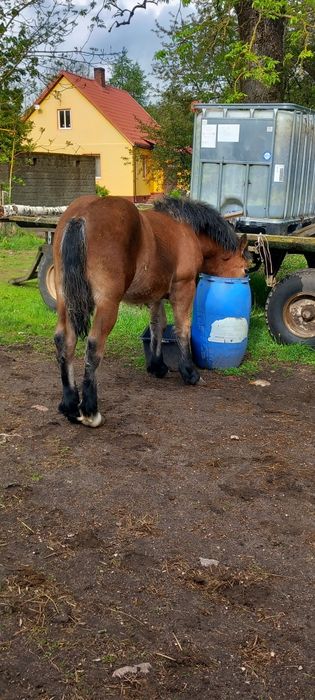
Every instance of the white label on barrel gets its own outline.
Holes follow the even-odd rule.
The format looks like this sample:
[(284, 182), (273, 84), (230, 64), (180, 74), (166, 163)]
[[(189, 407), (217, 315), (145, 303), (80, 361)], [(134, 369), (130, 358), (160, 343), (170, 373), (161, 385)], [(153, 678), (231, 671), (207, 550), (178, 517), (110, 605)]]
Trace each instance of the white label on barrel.
[(217, 320), (212, 323), (208, 340), (209, 342), (224, 343), (240, 343), (247, 338), (248, 332), (248, 323), (246, 318), (227, 317), (223, 319)]

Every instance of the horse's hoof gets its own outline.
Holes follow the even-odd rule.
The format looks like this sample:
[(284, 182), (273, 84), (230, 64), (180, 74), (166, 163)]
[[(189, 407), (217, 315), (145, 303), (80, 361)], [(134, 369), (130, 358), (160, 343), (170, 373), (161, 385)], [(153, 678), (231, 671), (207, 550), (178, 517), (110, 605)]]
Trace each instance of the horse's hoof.
[(147, 372), (153, 375), (157, 378), (162, 378), (167, 374), (168, 370), (168, 366), (166, 365), (162, 359), (152, 359), (148, 365), (147, 368)]
[(64, 402), (61, 402), (58, 407), (59, 412), (63, 414), (71, 423), (76, 423), (80, 415), (78, 407), (78, 405), (67, 406)]
[(186, 385), (196, 385), (199, 381), (200, 379), (200, 375), (198, 371), (194, 368), (190, 368), (184, 367), (185, 368), (180, 368), (180, 372), (183, 380)]
[(96, 428), (98, 427), (104, 422), (102, 417), (100, 413), (98, 412), (94, 415), (89, 416), (85, 416), (81, 413), (77, 418), (77, 421), (82, 423), (84, 425), (91, 428)]

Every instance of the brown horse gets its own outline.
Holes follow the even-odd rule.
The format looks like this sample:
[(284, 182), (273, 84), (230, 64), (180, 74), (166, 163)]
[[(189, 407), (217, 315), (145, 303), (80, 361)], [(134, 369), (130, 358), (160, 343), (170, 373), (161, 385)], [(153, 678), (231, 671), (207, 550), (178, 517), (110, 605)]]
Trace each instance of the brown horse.
[[(215, 209), (204, 203), (167, 197), (155, 203), (153, 210), (139, 211), (134, 204), (121, 197), (84, 196), (73, 201), (60, 219), (54, 237), (54, 262), (58, 318), (55, 341), (63, 388), (63, 396), (59, 409), (71, 422), (80, 422), (91, 427), (97, 427), (102, 421), (97, 402), (96, 371), (103, 355), (105, 341), (116, 322), (120, 301), (149, 306), (151, 314), (151, 360), (147, 370), (157, 377), (163, 377), (168, 370), (163, 360), (161, 345), (166, 319), (163, 300), (168, 298), (173, 308), (176, 334), (180, 353), (179, 370), (185, 383), (195, 385), (199, 379), (199, 374), (193, 364), (190, 347), (190, 316), (199, 272), (227, 277), (240, 277), (245, 275), (248, 264), (246, 253), (246, 235), (239, 240), (233, 230)], [(77, 338), (88, 336), (81, 401), (74, 379), (73, 360)], [(90, 318), (94, 310), (94, 316), (90, 332)]]

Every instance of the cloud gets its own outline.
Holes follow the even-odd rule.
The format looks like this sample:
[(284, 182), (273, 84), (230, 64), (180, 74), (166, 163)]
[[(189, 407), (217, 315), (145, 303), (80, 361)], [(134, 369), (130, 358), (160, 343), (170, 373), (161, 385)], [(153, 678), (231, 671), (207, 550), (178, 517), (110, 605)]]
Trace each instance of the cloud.
[[(168, 27), (172, 17), (178, 13), (181, 6), (179, 0), (171, 0), (167, 5), (161, 2), (156, 5), (148, 5), (146, 9), (137, 9), (129, 25), (114, 27), (109, 31), (113, 23), (112, 15), (108, 14), (107, 23), (107, 28), (95, 29), (92, 35), (88, 38), (87, 22), (86, 18), (82, 19), (71, 37), (72, 46), (81, 46), (88, 39), (85, 50), (92, 46), (108, 54), (121, 52), (123, 48), (126, 48), (130, 59), (138, 62), (154, 87), (155, 79), (152, 73), (152, 63), (156, 52), (161, 46), (161, 41), (156, 32), (156, 20), (163, 26)], [(129, 8), (134, 6), (133, 0), (128, 0), (121, 6)], [(106, 73), (110, 73), (109, 65), (105, 65)]]

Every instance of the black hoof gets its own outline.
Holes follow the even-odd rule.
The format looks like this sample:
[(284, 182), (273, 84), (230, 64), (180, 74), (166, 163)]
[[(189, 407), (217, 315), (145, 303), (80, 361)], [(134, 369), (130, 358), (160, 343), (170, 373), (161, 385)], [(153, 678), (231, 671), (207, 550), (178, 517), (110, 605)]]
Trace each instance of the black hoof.
[(71, 423), (77, 423), (80, 415), (80, 411), (79, 411), (78, 407), (70, 409), (69, 410), (69, 406), (67, 406), (62, 402), (61, 402), (58, 407), (59, 412), (63, 414)]
[(190, 385), (195, 385), (199, 382), (200, 376), (199, 372), (197, 370), (194, 366), (180, 366), (179, 369), (180, 373), (185, 384)]
[(158, 378), (162, 378), (166, 375), (168, 371), (168, 367), (164, 362), (162, 356), (157, 357), (159, 358), (154, 358), (152, 357), (147, 367), (147, 372), (153, 375)]
[(63, 414), (71, 423), (76, 423), (79, 416), (80, 416), (79, 405), (80, 400), (79, 395), (77, 388), (72, 389), (64, 388), (63, 398), (58, 408), (59, 412)]

